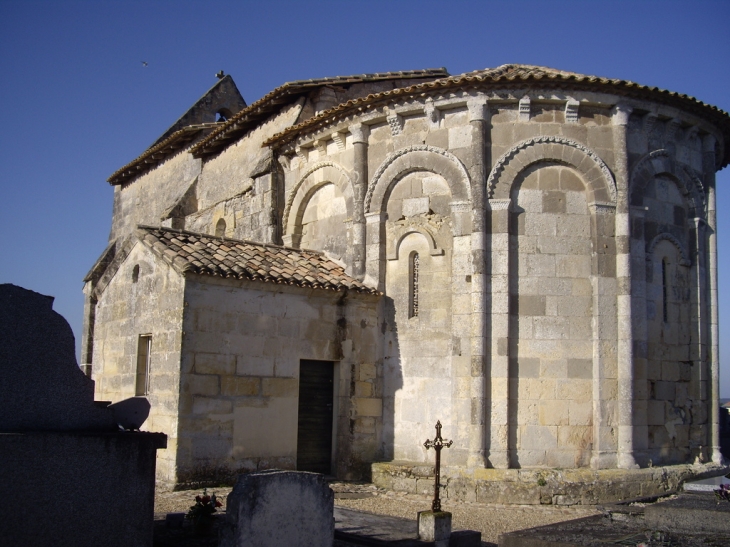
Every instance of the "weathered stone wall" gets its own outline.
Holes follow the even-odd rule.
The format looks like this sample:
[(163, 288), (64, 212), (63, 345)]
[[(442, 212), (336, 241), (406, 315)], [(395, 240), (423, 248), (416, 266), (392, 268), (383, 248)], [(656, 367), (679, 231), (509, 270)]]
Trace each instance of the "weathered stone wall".
[[(168, 484), (175, 480), (175, 464), (178, 424), (178, 399), (180, 380), (180, 345), (182, 340), (184, 279), (166, 264), (158, 259), (141, 243), (137, 243), (121, 265), (98, 299), (96, 318), (93, 377), (96, 382), (96, 399), (117, 402), (135, 395), (139, 335), (152, 334), (152, 351), (149, 374), (149, 391), (146, 395), (151, 405), (150, 415), (144, 426), (144, 430), (162, 432), (168, 435), (168, 447), (158, 452), (157, 478)], [(139, 270), (135, 281), (135, 272), (137, 266)]]
[[(384, 292), (378, 317), (371, 306), (363, 311), (372, 345), (328, 346), (322, 336), (339, 318), (326, 317), (317, 333), (300, 324), (298, 333), (254, 334), (259, 345), (268, 337), (311, 339), (315, 344), (285, 358), (289, 364), (310, 354), (337, 361), (351, 392), (341, 408), (358, 408), (354, 424), (341, 411), (337, 446), (352, 446), (353, 469), (374, 456), (425, 461), (428, 455), (420, 446), (438, 418), (455, 443), (451, 451), (454, 465), (505, 467), (634, 467), (719, 458), (712, 409), (716, 397), (717, 341), (714, 176), (719, 132), (694, 114), (646, 100), (592, 91), (519, 84), (482, 89), (475, 82), (468, 88), (393, 100), (324, 121), (273, 151), (260, 147), (266, 137), (365, 91), (366, 87), (323, 88), (287, 108), (202, 165), (194, 188), (195, 207), (178, 224), (195, 231), (321, 250), (345, 265), (347, 272)], [(238, 372), (238, 353), (226, 353), (219, 372), (195, 373), (197, 350), (190, 350), (182, 369), (207, 388), (221, 411), (199, 410), (201, 424), (188, 423), (194, 437), (209, 428), (235, 444), (234, 405), (223, 391), (224, 381), (248, 386), (250, 400), (263, 401), (264, 378), (295, 380), (296, 373), (260, 375), (252, 382)], [(115, 208), (115, 235), (162, 206), (136, 203), (158, 172), (176, 175), (184, 162), (177, 156), (124, 188)], [(216, 328), (199, 337), (212, 347), (236, 322), (208, 309)], [(195, 455), (189, 446), (181, 453), (189, 462), (222, 459), (226, 440)], [(166, 200), (190, 187), (159, 182)], [(282, 356), (258, 354), (269, 366)], [(190, 336), (201, 328), (195, 323), (183, 329)], [(278, 330), (285, 319), (274, 314), (271, 320)], [(296, 320), (309, 321), (306, 310), (298, 310)], [(223, 311), (231, 302), (214, 298)], [(259, 467), (258, 455), (247, 466)]]
[(155, 168), (128, 183), (114, 186), (114, 199), (112, 225), (109, 241), (128, 236), (141, 224), (156, 226), (161, 225), (166, 212), (180, 201), (199, 175), (201, 168), (201, 161), (184, 151), (171, 157)]
[(296, 469), (299, 360), (308, 359), (334, 362), (336, 379), (335, 456), (337, 476), (358, 477), (366, 470), (367, 463), (381, 456), (382, 406), (382, 385), (377, 338), (378, 318), (377, 299), (258, 283), (194, 277), (188, 279), (185, 291), (185, 313), (179, 414), (180, 422), (177, 450), (178, 483), (193, 483), (199, 481), (229, 480), (240, 472), (271, 468)]

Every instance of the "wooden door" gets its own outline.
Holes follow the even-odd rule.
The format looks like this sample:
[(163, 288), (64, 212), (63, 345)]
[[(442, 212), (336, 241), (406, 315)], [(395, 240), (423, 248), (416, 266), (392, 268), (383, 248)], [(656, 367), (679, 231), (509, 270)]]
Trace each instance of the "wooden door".
[(303, 471), (310, 471), (329, 475), (331, 471), (331, 465), (333, 416), (334, 363), (327, 361), (300, 360), (297, 453), (297, 469)]

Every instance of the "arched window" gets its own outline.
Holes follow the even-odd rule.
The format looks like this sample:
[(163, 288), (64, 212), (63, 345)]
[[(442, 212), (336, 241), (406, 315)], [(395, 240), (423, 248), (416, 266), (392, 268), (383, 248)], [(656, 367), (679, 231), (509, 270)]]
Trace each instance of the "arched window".
[(409, 318), (416, 317), (418, 316), (419, 306), (419, 295), (418, 291), (419, 285), (419, 257), (418, 253), (414, 251), (415, 252), (410, 253), (409, 260)]
[(140, 269), (138, 264), (133, 267), (132, 274), (132, 281), (133, 283), (137, 283), (139, 278), (139, 273)]
[(215, 229), (215, 236), (219, 237), (223, 237), (225, 236), (226, 228), (226, 224), (225, 219), (221, 218), (217, 221)]

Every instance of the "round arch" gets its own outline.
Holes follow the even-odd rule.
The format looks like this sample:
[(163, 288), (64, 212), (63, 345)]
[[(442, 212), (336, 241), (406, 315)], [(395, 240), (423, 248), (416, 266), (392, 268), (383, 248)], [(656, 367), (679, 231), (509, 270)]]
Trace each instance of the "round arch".
[(632, 170), (630, 181), (631, 206), (641, 206), (643, 202), (643, 193), (648, 182), (655, 177), (662, 175), (667, 176), (673, 180), (684, 197), (687, 203), (691, 217), (698, 218), (705, 218), (705, 202), (703, 185), (697, 177), (693, 176), (684, 168), (678, 165), (673, 159), (669, 151), (665, 149), (658, 149), (647, 154), (638, 161)]
[(301, 223), (301, 219), (307, 204), (312, 195), (322, 186), (331, 182), (336, 186), (345, 199), (348, 218), (353, 216), (353, 186), (351, 178), (345, 169), (334, 162), (327, 161), (317, 163), (307, 170), (296, 185), (291, 189), (285, 208), (283, 218), (284, 235), (293, 234), (297, 225)]
[(466, 169), (456, 156), (443, 149), (426, 145), (413, 145), (399, 150), (389, 155), (377, 170), (368, 189), (365, 199), (365, 213), (384, 212), (389, 193), (398, 181), (408, 174), (417, 171), (428, 171), (442, 176), (448, 184), (451, 192), (452, 199), (456, 201), (470, 201), (471, 197), (469, 176)]
[(601, 203), (616, 204), (617, 193), (615, 181), (609, 169), (600, 157), (590, 149), (571, 139), (555, 136), (540, 136), (522, 141), (511, 148), (500, 157), (491, 172), (487, 181), (487, 191), (489, 199), (509, 199), (511, 187), (516, 178), (524, 169), (538, 162), (550, 161), (572, 167), (582, 174), (593, 203)]
[(659, 243), (666, 240), (675, 246), (681, 258), (679, 264), (683, 266), (690, 266), (691, 262), (688, 254), (678, 239), (671, 234), (664, 232), (666, 233), (661, 233), (654, 237), (648, 246), (646, 255), (647, 259), (650, 259)]
[(387, 250), (387, 260), (398, 260), (399, 258), (401, 244), (407, 236), (414, 233), (423, 236), (428, 244), (429, 252), (430, 256), (440, 256), (444, 254), (444, 250), (438, 247), (435, 237), (431, 231), (422, 226), (415, 227), (413, 226), (408, 226), (397, 232), (396, 232), (392, 246), (392, 247)]

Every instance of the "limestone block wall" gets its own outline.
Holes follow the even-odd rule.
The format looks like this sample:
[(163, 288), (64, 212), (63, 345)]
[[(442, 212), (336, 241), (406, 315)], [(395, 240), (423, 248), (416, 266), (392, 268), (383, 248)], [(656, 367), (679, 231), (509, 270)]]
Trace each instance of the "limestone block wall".
[(632, 115), (629, 126), (629, 149), (633, 160), (631, 185), (632, 225), (632, 247), (636, 311), (633, 324), (638, 351), (636, 357), (637, 457), (642, 464), (671, 464), (679, 462), (706, 461), (711, 457), (708, 446), (712, 443), (710, 391), (711, 360), (710, 313), (712, 302), (709, 291), (710, 193), (703, 180), (703, 148), (696, 129), (682, 127), (677, 119), (660, 119), (651, 113), (638, 112)]
[(217, 155), (205, 159), (197, 185), (198, 210), (185, 219), (186, 229), (215, 235), (217, 222), (222, 218), (226, 225), (226, 236), (262, 242), (276, 242), (280, 234), (276, 231), (278, 203), (277, 183), (272, 172), (279, 168), (273, 163), (270, 152), (261, 146), (264, 140), (294, 123), (300, 114), (304, 98), (287, 107), (248, 133), (240, 140)]
[(168, 435), (168, 447), (158, 452), (157, 476), (160, 481), (174, 482), (178, 421), (178, 399), (180, 375), (180, 346), (182, 338), (184, 279), (171, 268), (153, 255), (139, 242), (126, 258), (100, 296), (96, 308), (93, 378), (96, 382), (96, 399), (117, 402), (136, 395), (135, 388), (139, 335), (152, 335), (152, 351), (149, 370), (149, 391), (146, 396), (151, 404), (150, 416), (143, 426), (146, 431), (162, 432)]
[(188, 190), (196, 181), (201, 171), (201, 160), (193, 158), (189, 153), (183, 151), (167, 159), (155, 168), (128, 183), (114, 186), (114, 199), (112, 225), (109, 241), (132, 234), (139, 224), (158, 226), (162, 224), (162, 219), (166, 212), (182, 200)]
[(272, 468), (296, 469), (300, 359), (331, 361), (335, 362), (335, 450), (336, 473), (342, 477), (360, 477), (367, 463), (382, 456), (382, 379), (379, 359), (377, 299), (365, 299), (324, 291), (310, 291), (261, 283), (237, 282), (208, 277), (187, 279), (185, 294), (185, 313), (182, 357), (177, 454), (177, 483), (190, 483), (199, 480), (225, 480), (242, 471)]

